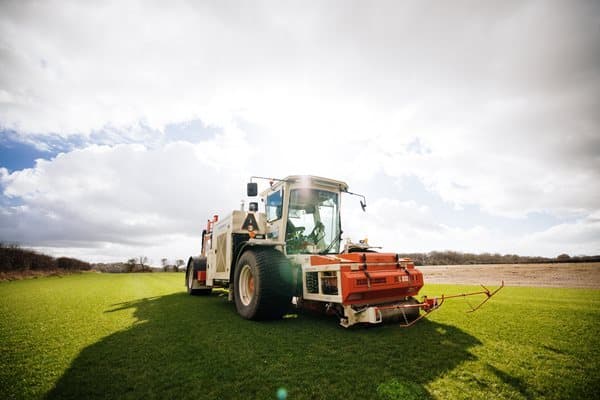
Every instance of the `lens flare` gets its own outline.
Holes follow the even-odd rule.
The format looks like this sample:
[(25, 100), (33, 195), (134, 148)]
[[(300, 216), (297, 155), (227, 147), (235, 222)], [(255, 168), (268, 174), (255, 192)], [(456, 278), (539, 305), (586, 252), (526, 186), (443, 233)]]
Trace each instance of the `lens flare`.
[(280, 400), (286, 400), (287, 398), (287, 390), (284, 388), (279, 388), (277, 391), (277, 399)]

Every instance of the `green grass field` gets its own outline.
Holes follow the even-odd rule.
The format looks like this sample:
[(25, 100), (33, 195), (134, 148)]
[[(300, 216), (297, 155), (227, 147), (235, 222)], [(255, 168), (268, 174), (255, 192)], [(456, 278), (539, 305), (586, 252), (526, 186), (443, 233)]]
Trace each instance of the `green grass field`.
[[(289, 399), (480, 399), (591, 399), (600, 392), (600, 290), (521, 288), (506, 288), (476, 314), (465, 314), (466, 305), (462, 299), (447, 303), (429, 319), (407, 330), (394, 325), (346, 330), (338, 326), (336, 318), (305, 315), (269, 322), (252, 322), (241, 319), (222, 293), (203, 298), (185, 295), (182, 274), (84, 274), (0, 283), (0, 398), (92, 399), (97, 398), (133, 399), (200, 398), (214, 399), (237, 398), (275, 399), (280, 388), (286, 389)], [(432, 294), (465, 292), (473, 287), (427, 284), (422, 293)]]

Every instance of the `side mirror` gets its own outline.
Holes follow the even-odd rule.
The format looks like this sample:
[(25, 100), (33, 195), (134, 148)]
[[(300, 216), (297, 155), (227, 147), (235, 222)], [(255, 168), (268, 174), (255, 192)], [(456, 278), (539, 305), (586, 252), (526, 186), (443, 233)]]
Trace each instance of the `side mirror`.
[(342, 190), (342, 192), (348, 193), (348, 194), (356, 196), (361, 198), (360, 203), (360, 205), (364, 213), (366, 211), (366, 207), (367, 205), (365, 196), (360, 194), (350, 192), (346, 190)]
[(247, 183), (247, 196), (249, 197), (253, 197), (257, 196), (258, 193), (257, 184), (256, 182), (249, 182), (251, 183)]

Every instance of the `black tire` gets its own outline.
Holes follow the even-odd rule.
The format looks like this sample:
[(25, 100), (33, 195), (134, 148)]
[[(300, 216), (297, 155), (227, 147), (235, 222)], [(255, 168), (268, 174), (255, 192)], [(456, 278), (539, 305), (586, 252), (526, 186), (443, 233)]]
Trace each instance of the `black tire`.
[(198, 271), (206, 271), (206, 257), (201, 257), (193, 258), (191, 257), (188, 262), (188, 265), (186, 271), (185, 284), (186, 282), (187, 293), (191, 295), (209, 295), (213, 289), (210, 288), (194, 288), (194, 278), (197, 274)]
[(288, 312), (293, 292), (293, 284), (291, 264), (287, 258), (280, 252), (271, 248), (256, 248), (242, 253), (237, 263), (234, 278), (234, 297), (236, 308), (240, 316), (246, 319), (256, 320), (265, 319), (278, 319)]

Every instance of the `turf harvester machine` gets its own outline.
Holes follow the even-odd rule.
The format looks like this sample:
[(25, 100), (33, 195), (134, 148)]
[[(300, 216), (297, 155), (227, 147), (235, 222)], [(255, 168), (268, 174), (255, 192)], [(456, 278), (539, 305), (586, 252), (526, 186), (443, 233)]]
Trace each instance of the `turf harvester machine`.
[(391, 320), (407, 328), (437, 309), (449, 298), (479, 295), (484, 296), (483, 301), (469, 311), (477, 310), (503, 287), (504, 283), (493, 292), (486, 288), (477, 292), (431, 298), (424, 296), (420, 302), (416, 297), (423, 286), (423, 275), (409, 258), (400, 258), (398, 254), (377, 252), (364, 241), (356, 244), (348, 241), (341, 252), (342, 232), (340, 218), (340, 205), (342, 193), (358, 196), (363, 212), (366, 207), (366, 197), (348, 191), (348, 185), (340, 181), (313, 176), (290, 176), (284, 179), (252, 177), (247, 186), (247, 197), (257, 197), (259, 188), (253, 179), (268, 179), (271, 185), (259, 195), (264, 205), (264, 212), (259, 212), (258, 202), (249, 202), (247, 211), (242, 208), (221, 219), (216, 215), (208, 223), (202, 234), (201, 256), (189, 258), (186, 273), (187, 292), (192, 295), (210, 294), (212, 289), (218, 287), (229, 289), (229, 300), (234, 302), (239, 315), (247, 319), (277, 319), (290, 312), (293, 307), (315, 310), (338, 316), (343, 327), (349, 327), (356, 324), (376, 324)]

